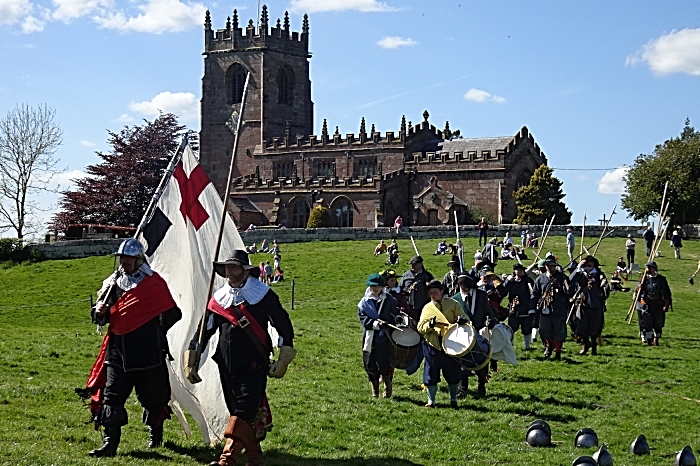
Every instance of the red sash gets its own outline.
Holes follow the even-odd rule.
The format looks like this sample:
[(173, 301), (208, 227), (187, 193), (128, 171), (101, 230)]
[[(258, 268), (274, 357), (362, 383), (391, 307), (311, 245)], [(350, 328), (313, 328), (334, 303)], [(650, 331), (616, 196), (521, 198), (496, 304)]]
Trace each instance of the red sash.
[(106, 369), (104, 365), (107, 353), (107, 348), (111, 333), (122, 335), (132, 332), (164, 312), (176, 306), (175, 302), (164, 279), (154, 271), (152, 276), (147, 276), (134, 288), (123, 293), (110, 309), (109, 328), (103, 340), (100, 351), (87, 380), (86, 387), (91, 393), (90, 409), (93, 415), (97, 415), (100, 409), (103, 390), (106, 384)]

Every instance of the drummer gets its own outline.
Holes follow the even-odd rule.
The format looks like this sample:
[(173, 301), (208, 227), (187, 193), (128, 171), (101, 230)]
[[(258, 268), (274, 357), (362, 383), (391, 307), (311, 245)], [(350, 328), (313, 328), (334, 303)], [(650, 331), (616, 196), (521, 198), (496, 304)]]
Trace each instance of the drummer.
[(403, 294), (398, 282), (398, 278), (394, 269), (388, 269), (381, 272), (381, 274), (386, 281), (385, 288), (387, 293), (396, 299), (398, 308), (399, 311), (408, 315), (408, 307), (407, 296)]
[(436, 394), (441, 372), (447, 382), (450, 395), (450, 406), (456, 410), (458, 406), (457, 399), (458, 389), (461, 376), (461, 369), (458, 361), (444, 353), (442, 346), (443, 329), (454, 323), (461, 324), (466, 324), (469, 320), (462, 310), (461, 306), (454, 300), (444, 296), (445, 289), (439, 280), (434, 279), (427, 284), (426, 288), (430, 301), (422, 308), (417, 328), (424, 338), (423, 349), (425, 359), (423, 380), (428, 396), (428, 402), (425, 406), (434, 409)]
[(379, 394), (380, 377), (384, 384), (383, 398), (390, 398), (392, 394), (392, 382), (393, 370), (390, 363), (390, 344), (387, 332), (390, 323), (394, 323), (398, 312), (396, 300), (386, 292), (384, 287), (386, 283), (385, 279), (377, 273), (373, 273), (368, 277), (366, 282), (367, 288), (363, 297), (358, 304), (358, 316), (363, 329), (363, 340), (362, 353), (364, 367), (371, 385), (372, 397), (377, 398)]
[[(483, 290), (479, 289), (474, 279), (469, 274), (460, 274), (457, 280), (460, 291), (451, 298), (460, 304), (463, 311), (471, 321), (471, 323), (477, 333), (485, 326), (491, 327), (496, 324), (497, 320), (492, 308), (489, 304), (488, 296)], [(484, 397), (486, 393), (485, 385), (488, 379), (488, 368), (477, 371), (478, 383), (477, 396)], [(468, 387), (468, 378), (473, 372), (462, 370), (461, 385), (458, 392), (459, 398), (463, 398), (466, 394)]]

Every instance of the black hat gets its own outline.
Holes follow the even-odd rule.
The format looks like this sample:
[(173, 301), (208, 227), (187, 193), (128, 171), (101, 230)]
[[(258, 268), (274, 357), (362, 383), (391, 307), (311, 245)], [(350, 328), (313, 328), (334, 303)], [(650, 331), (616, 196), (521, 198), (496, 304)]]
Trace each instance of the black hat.
[(437, 288), (445, 292), (445, 288), (439, 280), (435, 279), (432, 279), (426, 286), (426, 293), (429, 289), (433, 288)]
[(513, 270), (519, 269), (526, 270), (523, 264), (519, 263), (515, 263), (513, 266)]
[(598, 259), (591, 255), (589, 255), (585, 257), (584, 261), (587, 262), (593, 262), (595, 267), (600, 267), (600, 265)]
[(381, 275), (387, 280), (390, 278), (397, 278), (397, 274), (395, 270), (391, 269), (386, 269), (381, 272)]
[(419, 263), (423, 263), (423, 259), (422, 257), (418, 255), (414, 255), (409, 261), (410, 266), (411, 265)]
[(652, 267), (658, 270), (658, 267), (655, 261), (652, 260), (652, 261), (647, 262), (645, 265), (646, 268)]
[(546, 264), (550, 264), (559, 265), (554, 257), (555, 256), (547, 256), (544, 260), (545, 266)]
[(458, 265), (460, 264), (460, 261), (458, 256), (456, 255), (452, 255), (450, 260), (447, 264), (447, 266)]
[(248, 255), (246, 251), (237, 249), (232, 251), (228, 258), (224, 261), (214, 262), (214, 268), (217, 274), (223, 277), (226, 277), (225, 268), (226, 265), (237, 265), (243, 268), (249, 270), (257, 268), (255, 265), (250, 265)]
[(470, 275), (463, 273), (458, 276), (457, 281), (458, 284), (463, 284), (468, 288), (474, 288), (476, 287), (476, 283), (472, 277)]

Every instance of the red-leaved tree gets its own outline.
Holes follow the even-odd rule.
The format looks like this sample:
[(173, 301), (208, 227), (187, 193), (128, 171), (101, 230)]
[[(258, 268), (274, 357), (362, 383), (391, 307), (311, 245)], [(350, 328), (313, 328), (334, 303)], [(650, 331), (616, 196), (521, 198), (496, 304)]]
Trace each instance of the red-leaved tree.
[(109, 143), (112, 148), (111, 152), (96, 152), (103, 162), (86, 167), (87, 177), (72, 180), (76, 185), (75, 189), (63, 192), (59, 205), (61, 209), (51, 220), (51, 230), (64, 231), (69, 224), (96, 224), (135, 227), (140, 221), (159, 183), (171, 157), (177, 149), (184, 127), (178, 124), (176, 116), (167, 112), (151, 122), (144, 120), (145, 124), (141, 126), (126, 127), (118, 133), (109, 131)]

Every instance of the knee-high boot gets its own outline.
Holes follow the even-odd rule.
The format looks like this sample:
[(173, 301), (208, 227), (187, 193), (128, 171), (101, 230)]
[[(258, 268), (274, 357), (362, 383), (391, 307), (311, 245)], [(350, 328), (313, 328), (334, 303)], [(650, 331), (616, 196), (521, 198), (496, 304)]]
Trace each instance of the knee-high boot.
[(103, 444), (102, 447), (89, 452), (89, 456), (98, 457), (110, 457), (115, 456), (120, 441), (121, 433), (121, 426), (104, 426)]
[(254, 434), (251, 426), (243, 420), (235, 416), (231, 416), (228, 425), (224, 432), (224, 436), (227, 440), (219, 460), (210, 463), (210, 466), (234, 466), (243, 449), (246, 448), (254, 442)]

